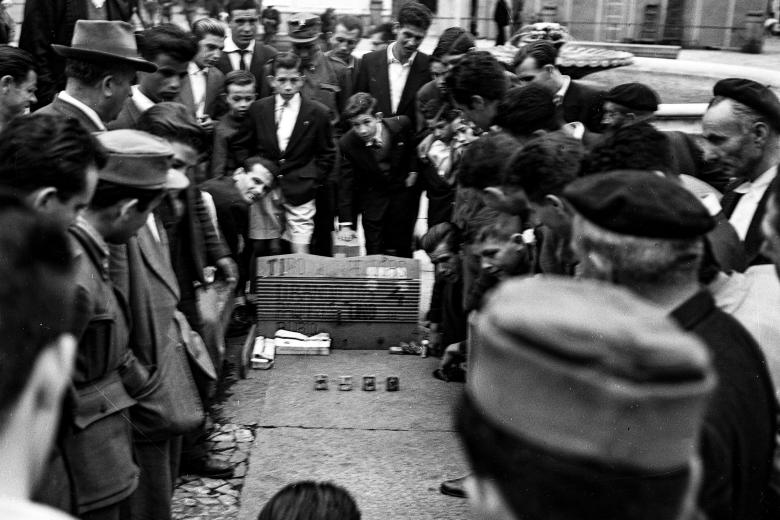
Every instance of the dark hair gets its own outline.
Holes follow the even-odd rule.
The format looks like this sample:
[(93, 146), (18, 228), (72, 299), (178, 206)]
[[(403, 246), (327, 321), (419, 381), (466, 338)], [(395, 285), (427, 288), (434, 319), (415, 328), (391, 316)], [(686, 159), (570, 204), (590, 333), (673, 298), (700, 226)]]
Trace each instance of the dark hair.
[(559, 520), (574, 518), (585, 520), (671, 520), (677, 518), (689, 489), (690, 471), (688, 466), (675, 470), (656, 473), (571, 457), (550, 451), (504, 431), (481, 413), (466, 393), (456, 413), (456, 427), (472, 469), (477, 477), (488, 479), (496, 484), (503, 498), (516, 518)]
[(126, 186), (103, 180), (99, 180), (93, 197), (90, 203), (90, 208), (98, 211), (112, 206), (123, 200), (138, 199), (137, 209), (142, 212), (146, 210), (150, 204), (160, 196), (165, 193), (165, 189), (143, 189)]
[(483, 242), (489, 239), (504, 241), (508, 240), (518, 233), (522, 233), (524, 229), (524, 219), (519, 215), (511, 215), (507, 213), (501, 213), (497, 219), (482, 226), (479, 231), (477, 237), (477, 242)]
[(583, 168), (586, 173), (590, 174), (622, 169), (660, 171), (666, 174), (678, 174), (672, 171), (672, 163), (671, 146), (667, 136), (647, 122), (640, 122), (619, 128), (613, 134), (593, 148), (588, 156)]
[(481, 189), (492, 186), (499, 186), (501, 182), (501, 175), (504, 167), (518, 147), (518, 143), (508, 135), (501, 133), (493, 135), (489, 135), (475, 140), (465, 148), (457, 174), (457, 181), (460, 186)]
[(502, 99), (507, 90), (507, 81), (504, 69), (490, 52), (471, 50), (452, 69), (446, 80), (447, 88), (454, 100), (462, 105), (471, 106), (471, 96), (478, 95), (489, 101)]
[(360, 18), (352, 15), (342, 15), (337, 20), (336, 25), (343, 25), (347, 31), (358, 30), (358, 39), (362, 38), (364, 29), (363, 24)]
[(106, 77), (119, 75), (124, 76), (135, 76), (135, 70), (132, 66), (120, 63), (103, 63), (91, 62), (73, 59), (67, 59), (65, 66), (65, 74), (67, 78), (72, 78), (85, 85), (94, 86)]
[(36, 70), (36, 65), (32, 55), (24, 50), (8, 45), (0, 45), (0, 77), (11, 76), (16, 84), (20, 83), (26, 80), (29, 72)]
[(7, 422), (7, 414), (14, 406), (25, 388), (38, 356), (72, 325), (70, 316), (73, 305), (72, 255), (63, 225), (32, 209), (15, 196), (3, 191), (0, 195), (0, 289), (0, 411), (0, 431)]
[(451, 27), (444, 30), (440, 36), (437, 44), (431, 55), (431, 59), (441, 60), (443, 56), (452, 55), (464, 54), (475, 46), (475, 41), (473, 36), (467, 31), (460, 27)]
[(225, 92), (227, 92), (230, 85), (242, 86), (255, 85), (256, 83), (256, 78), (251, 72), (244, 70), (236, 70), (228, 73), (225, 77), (224, 86)]
[(401, 7), (398, 13), (397, 19), (400, 27), (409, 26), (420, 28), (427, 31), (432, 24), (433, 14), (428, 7), (414, 0), (410, 0)]
[(224, 7), (224, 11), (231, 15), (232, 11), (237, 10), (257, 10), (258, 6), (255, 0), (228, 0)]
[(520, 48), (513, 59), (512, 68), (515, 69), (527, 58), (532, 58), (536, 61), (537, 68), (541, 68), (547, 65), (551, 65), (555, 66), (559, 51), (558, 47), (547, 40), (537, 40)]
[(527, 136), (538, 130), (555, 130), (556, 114), (556, 108), (551, 93), (539, 85), (532, 83), (524, 86), (511, 88), (498, 104), (494, 123), (515, 136)]
[(373, 96), (365, 92), (359, 92), (354, 94), (347, 100), (346, 105), (342, 113), (342, 117), (345, 121), (364, 113), (367, 113), (372, 116), (375, 112), (377, 101)]
[(269, 62), (270, 66), (269, 68), (271, 76), (275, 75), (278, 69), (296, 70), (302, 73), (302, 60), (298, 55), (292, 52), (281, 52), (273, 57)]
[(191, 28), (193, 36), (195, 37), (197, 42), (203, 39), (208, 35), (212, 35), (223, 38), (226, 38), (226, 32), (223, 24), (212, 18), (202, 18), (197, 20), (192, 24)]
[(100, 169), (106, 164), (107, 156), (99, 141), (76, 120), (54, 115), (34, 114), (13, 119), (0, 133), (0, 185), (17, 191), (25, 195), (44, 187), (53, 187), (57, 189), (57, 197), (64, 202), (86, 189), (87, 169), (93, 165)]
[(381, 34), (382, 40), (385, 42), (389, 42), (394, 40), (396, 36), (395, 36), (392, 23), (383, 23), (374, 27), (368, 34), (370, 36), (374, 34)]
[(530, 141), (520, 150), (515, 153), (508, 162), (503, 172), (502, 185), (509, 187), (521, 187), (530, 201), (541, 204), (546, 195), (560, 196), (565, 186), (576, 179), (579, 175), (581, 161), (585, 154), (585, 150), (581, 142), (560, 132), (553, 132), (541, 136)]
[(285, 486), (274, 495), (266, 504), (258, 515), (258, 520), (360, 520), (361, 514), (355, 501), (347, 490), (337, 485), (327, 482), (300, 481)]
[(206, 135), (192, 114), (184, 105), (174, 102), (162, 102), (154, 105), (143, 113), (137, 122), (136, 129), (158, 136), (169, 141), (183, 143), (193, 147), (198, 152), (202, 152), (206, 143)]
[(142, 32), (137, 38), (139, 53), (143, 58), (149, 61), (153, 61), (161, 54), (166, 54), (181, 62), (189, 62), (194, 58), (198, 51), (197, 44), (193, 39), (190, 33), (186, 32), (176, 25), (168, 23), (153, 27)]
[(451, 252), (455, 253), (458, 252), (461, 240), (457, 228), (452, 224), (448, 222), (442, 222), (431, 227), (420, 239), (420, 248), (424, 250), (428, 255), (432, 254), (441, 243), (446, 243)]

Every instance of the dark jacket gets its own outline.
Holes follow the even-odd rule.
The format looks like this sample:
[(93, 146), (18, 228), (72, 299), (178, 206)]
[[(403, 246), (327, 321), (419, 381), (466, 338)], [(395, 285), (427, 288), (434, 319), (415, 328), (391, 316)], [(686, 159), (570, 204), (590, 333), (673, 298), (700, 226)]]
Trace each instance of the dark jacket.
[[(744, 240), (744, 246), (748, 266), (766, 264), (770, 264), (773, 262), (761, 253), (761, 248), (764, 241), (764, 237), (761, 230), (761, 226), (768, 202), (769, 198), (775, 190), (775, 185), (778, 181), (777, 176), (770, 183), (758, 205), (750, 224)], [(733, 191), (745, 181), (740, 179), (729, 184), (726, 189), (722, 201), (723, 211), (727, 218), (731, 216), (738, 202), (738, 198)]]
[(377, 110), (382, 112), (385, 116), (402, 115), (409, 117), (413, 124), (413, 128), (417, 128), (416, 106), (415, 100), (418, 90), (431, 79), (429, 67), (429, 56), (421, 52), (417, 52), (411, 67), (397, 110), (393, 113), (392, 108), (388, 70), (387, 49), (371, 52), (363, 56), (355, 83), (355, 92), (367, 92), (377, 99)]
[(572, 80), (563, 98), (560, 109), (565, 123), (578, 121), (584, 124), (587, 129), (592, 132), (599, 132), (601, 127), (602, 113), (602, 98), (604, 93), (592, 87), (574, 80)]
[[(270, 95), (272, 91), (265, 72), (265, 64), (278, 53), (277, 49), (271, 46), (256, 41), (249, 70), (256, 77), (256, 87), (258, 98), (264, 97)], [(223, 52), (217, 62), (216, 66), (225, 76), (233, 70), (228, 54)]]
[(122, 109), (115, 120), (107, 124), (107, 128), (110, 130), (123, 129), (135, 129), (142, 114), (133, 100), (132, 97), (128, 97), (125, 101)]
[(102, 131), (80, 108), (61, 100), (56, 95), (54, 99), (50, 104), (39, 109), (34, 113), (41, 114), (63, 116), (69, 119), (74, 119), (80, 122), (85, 129), (92, 133)]
[(338, 192), (339, 220), (343, 222), (351, 221), (356, 211), (355, 204), (363, 191), (370, 190), (383, 194), (404, 190), (404, 184), (409, 172), (415, 171), (416, 155), (412, 140), (414, 134), (410, 119), (404, 115), (385, 119), (381, 120), (391, 137), (387, 152), (388, 159), (384, 168), (379, 166), (373, 149), (351, 129), (339, 141), (341, 159)]
[(776, 420), (776, 402), (772, 383), (763, 354), (753, 338), (734, 318), (717, 308), (710, 293), (703, 290), (675, 309), (671, 316), (683, 329), (693, 333), (703, 340), (709, 351), (719, 383), (705, 414), (700, 450), (703, 464), (703, 482), (699, 494), (699, 506), (710, 520), (745, 520), (767, 518), (778, 518), (776, 510), (771, 516), (763, 516), (769, 491), (768, 484), (775, 444)]
[(209, 193), (212, 197), (216, 209), (219, 227), (221, 234), (235, 259), (238, 260), (239, 250), (239, 236), (243, 237), (245, 244), (248, 239), (248, 210), (249, 204), (244, 200), (236, 187), (232, 176), (221, 176), (209, 180), (200, 185), (201, 190)]
[(230, 153), (229, 146), (230, 142), (241, 128), (244, 120), (237, 120), (231, 114), (226, 114), (217, 121), (215, 127), (210, 166), (211, 178), (217, 178), (227, 173), (228, 164), (236, 162), (228, 159)]
[(288, 144), (284, 153), (279, 149), (275, 125), (275, 96), (269, 96), (253, 103), (250, 107), (245, 124), (241, 130), (230, 143), (231, 154), (235, 163), (231, 166), (246, 165), (254, 157), (260, 157), (274, 161), (278, 166), (277, 178), (286, 199), (293, 205), (301, 205), (315, 198), (315, 189), (325, 181), (333, 168), (336, 157), (335, 143), (332, 132), (332, 127), (328, 118), (329, 110), (322, 104), (302, 96), (300, 110)]
[[(220, 116), (219, 111), (223, 109), (218, 102), (224, 87), (225, 74), (216, 67), (209, 67), (207, 70), (207, 76), (204, 109), (204, 113), (214, 119)], [(191, 82), (189, 76), (182, 80), (180, 93), (176, 101), (183, 104), (191, 110), (194, 115), (197, 109), (193, 98)]]
[[(51, 44), (70, 45), (76, 21), (80, 19), (89, 19), (86, 0), (26, 0), (24, 7), (24, 14), (18, 47), (31, 53), (36, 64), (38, 75), (36, 96), (38, 100), (37, 106), (44, 106), (50, 103), (54, 97), (65, 85), (65, 58), (58, 55), (51, 49)], [(132, 9), (136, 2), (135, 0), (106, 0), (106, 8), (109, 20), (129, 21), (132, 15)]]

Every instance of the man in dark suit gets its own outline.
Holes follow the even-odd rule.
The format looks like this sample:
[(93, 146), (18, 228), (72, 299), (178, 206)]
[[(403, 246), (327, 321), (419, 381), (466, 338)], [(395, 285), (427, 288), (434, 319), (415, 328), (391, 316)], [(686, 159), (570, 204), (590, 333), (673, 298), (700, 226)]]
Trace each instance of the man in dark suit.
[(404, 257), (412, 257), (412, 236), (406, 233), (403, 225), (404, 207), (407, 202), (409, 187), (407, 183), (416, 159), (415, 149), (412, 145), (414, 133), (410, 120), (405, 116), (382, 118), (375, 113), (376, 100), (368, 94), (360, 92), (351, 97), (344, 111), (344, 115), (352, 127), (339, 141), (341, 156), (338, 199), (340, 238), (350, 241), (356, 238), (354, 216), (361, 213), (367, 254), (385, 254)]
[(71, 46), (52, 45), (54, 52), (66, 59), (65, 73), (67, 77), (66, 89), (58, 93), (50, 104), (40, 109), (36, 113), (65, 116), (79, 121), (90, 132), (106, 131), (106, 124), (116, 118), (130, 94), (130, 90), (137, 71), (154, 72), (157, 65), (138, 57), (132, 26), (124, 22), (114, 22), (79, 20), (76, 24)]
[(24, 3), (24, 13), (19, 42), (19, 47), (32, 54), (38, 67), (38, 89), (36, 93), (38, 99), (37, 108), (51, 103), (55, 94), (65, 86), (65, 61), (60, 54), (54, 51), (54, 45), (66, 46), (70, 44), (74, 33), (76, 22), (80, 20), (109, 20), (129, 22), (132, 15), (132, 8), (137, 3), (133, 0), (107, 0), (96, 8), (97, 3), (90, 0), (29, 0)]
[(182, 85), (186, 78), (188, 65), (197, 53), (197, 46), (190, 35), (177, 26), (170, 24), (164, 24), (144, 31), (139, 39), (139, 50), (142, 57), (157, 66), (154, 72), (139, 72), (138, 83), (131, 88), (132, 96), (126, 100), (121, 111), (115, 120), (106, 126), (110, 129), (135, 128), (142, 113), (161, 101), (174, 101), (179, 97)]
[(726, 215), (744, 244), (748, 265), (768, 264), (772, 262), (761, 253), (763, 238), (761, 224), (766, 208), (768, 197), (777, 181), (777, 170), (780, 163), (780, 101), (767, 87), (746, 79), (730, 78), (719, 81), (714, 88), (714, 98), (702, 120), (705, 160), (714, 164), (722, 174), (736, 179), (726, 189), (721, 204)]
[(280, 203), (285, 219), (284, 239), (291, 244), (293, 252), (307, 253), (314, 228), (316, 209), (314, 200), (317, 188), (323, 183), (333, 167), (336, 155), (332, 126), (329, 120), (327, 107), (300, 94), (304, 79), (301, 69), (301, 58), (292, 53), (281, 53), (271, 61), (272, 85), (277, 93), (253, 103), (250, 107), (245, 126), (231, 143), (232, 154), (237, 164), (251, 169), (253, 165), (252, 158), (257, 157), (273, 161), (278, 167), (275, 179), (269, 178), (266, 187), (269, 191), (279, 187), (281, 194)]
[(208, 18), (203, 18), (196, 21), (191, 28), (198, 45), (198, 52), (188, 66), (188, 77), (182, 82), (180, 94), (177, 101), (187, 106), (205, 131), (213, 133), (216, 118), (220, 116), (220, 108), (217, 103), (224, 86), (224, 74), (216, 66), (224, 48), (225, 34), (224, 26), (216, 20)]
[(515, 71), (521, 84), (535, 82), (547, 88), (553, 95), (562, 117), (565, 122), (581, 122), (590, 132), (599, 132), (601, 127), (602, 92), (572, 79), (568, 76), (561, 74), (556, 65), (558, 50), (552, 42), (545, 40), (538, 40), (523, 47), (519, 50), (514, 60)]
[(429, 68), (429, 56), (417, 51), (432, 23), (433, 15), (428, 8), (416, 2), (408, 2), (400, 9), (396, 26), (397, 39), (384, 50), (371, 52), (363, 56), (360, 68), (356, 77), (355, 92), (368, 92), (378, 101), (377, 110), (385, 116), (407, 115), (416, 129), (416, 114), (415, 97), (418, 90), (431, 79)]
[(215, 66), (225, 74), (235, 70), (248, 70), (255, 76), (258, 98), (270, 95), (272, 91), (264, 67), (266, 63), (278, 53), (277, 49), (256, 40), (259, 16), (256, 2), (252, 0), (230, 0), (225, 7), (229, 15), (229, 22), (231, 37), (226, 40), (223, 53)]

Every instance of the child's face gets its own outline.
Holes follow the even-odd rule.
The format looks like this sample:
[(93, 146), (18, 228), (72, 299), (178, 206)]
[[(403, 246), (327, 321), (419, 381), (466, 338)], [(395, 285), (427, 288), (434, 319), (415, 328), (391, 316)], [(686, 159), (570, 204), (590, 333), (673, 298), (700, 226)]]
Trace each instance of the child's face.
[(374, 115), (363, 113), (354, 117), (349, 120), (351, 126), (360, 138), (366, 142), (369, 142), (376, 134), (377, 130), (377, 126), (380, 122), (380, 118)]
[(527, 260), (526, 251), (520, 235), (516, 234), (506, 240), (490, 237), (478, 245), (477, 251), (481, 259), (481, 268), (485, 271), (501, 279), (516, 275), (521, 273)]
[(226, 99), (231, 115), (237, 118), (241, 118), (245, 117), (251, 104), (256, 98), (255, 84), (243, 85), (234, 85), (228, 85)]
[(431, 261), (434, 265), (435, 272), (435, 276), (443, 280), (451, 282), (457, 281), (460, 273), (460, 257), (456, 253), (452, 252), (447, 243), (441, 242), (429, 256)]
[(278, 68), (274, 76), (269, 77), (269, 80), (273, 89), (285, 100), (289, 100), (299, 92), (303, 85), (303, 77), (299, 71), (295, 69), (290, 69)]

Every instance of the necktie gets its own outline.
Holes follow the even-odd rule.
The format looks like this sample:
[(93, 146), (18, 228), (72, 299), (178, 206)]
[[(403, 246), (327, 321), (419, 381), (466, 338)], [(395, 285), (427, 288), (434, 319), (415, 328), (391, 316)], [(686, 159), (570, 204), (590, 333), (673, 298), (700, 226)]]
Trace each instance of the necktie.
[(377, 138), (373, 138), (367, 143), (367, 147), (377, 150), (379, 150), (382, 148), (382, 144)]
[(284, 101), (282, 105), (280, 107), (277, 112), (276, 123), (277, 128), (279, 127), (282, 121), (284, 112), (287, 107), (288, 109), (289, 103), (289, 101)]
[(721, 200), (721, 206), (726, 217), (730, 217), (744, 193), (739, 192), (732, 190), (726, 192), (723, 196)]
[(243, 70), (243, 71), (247, 70), (246, 64), (245, 61), (245, 55), (250, 51), (243, 49), (239, 49), (240, 60), (239, 61), (239, 70)]

